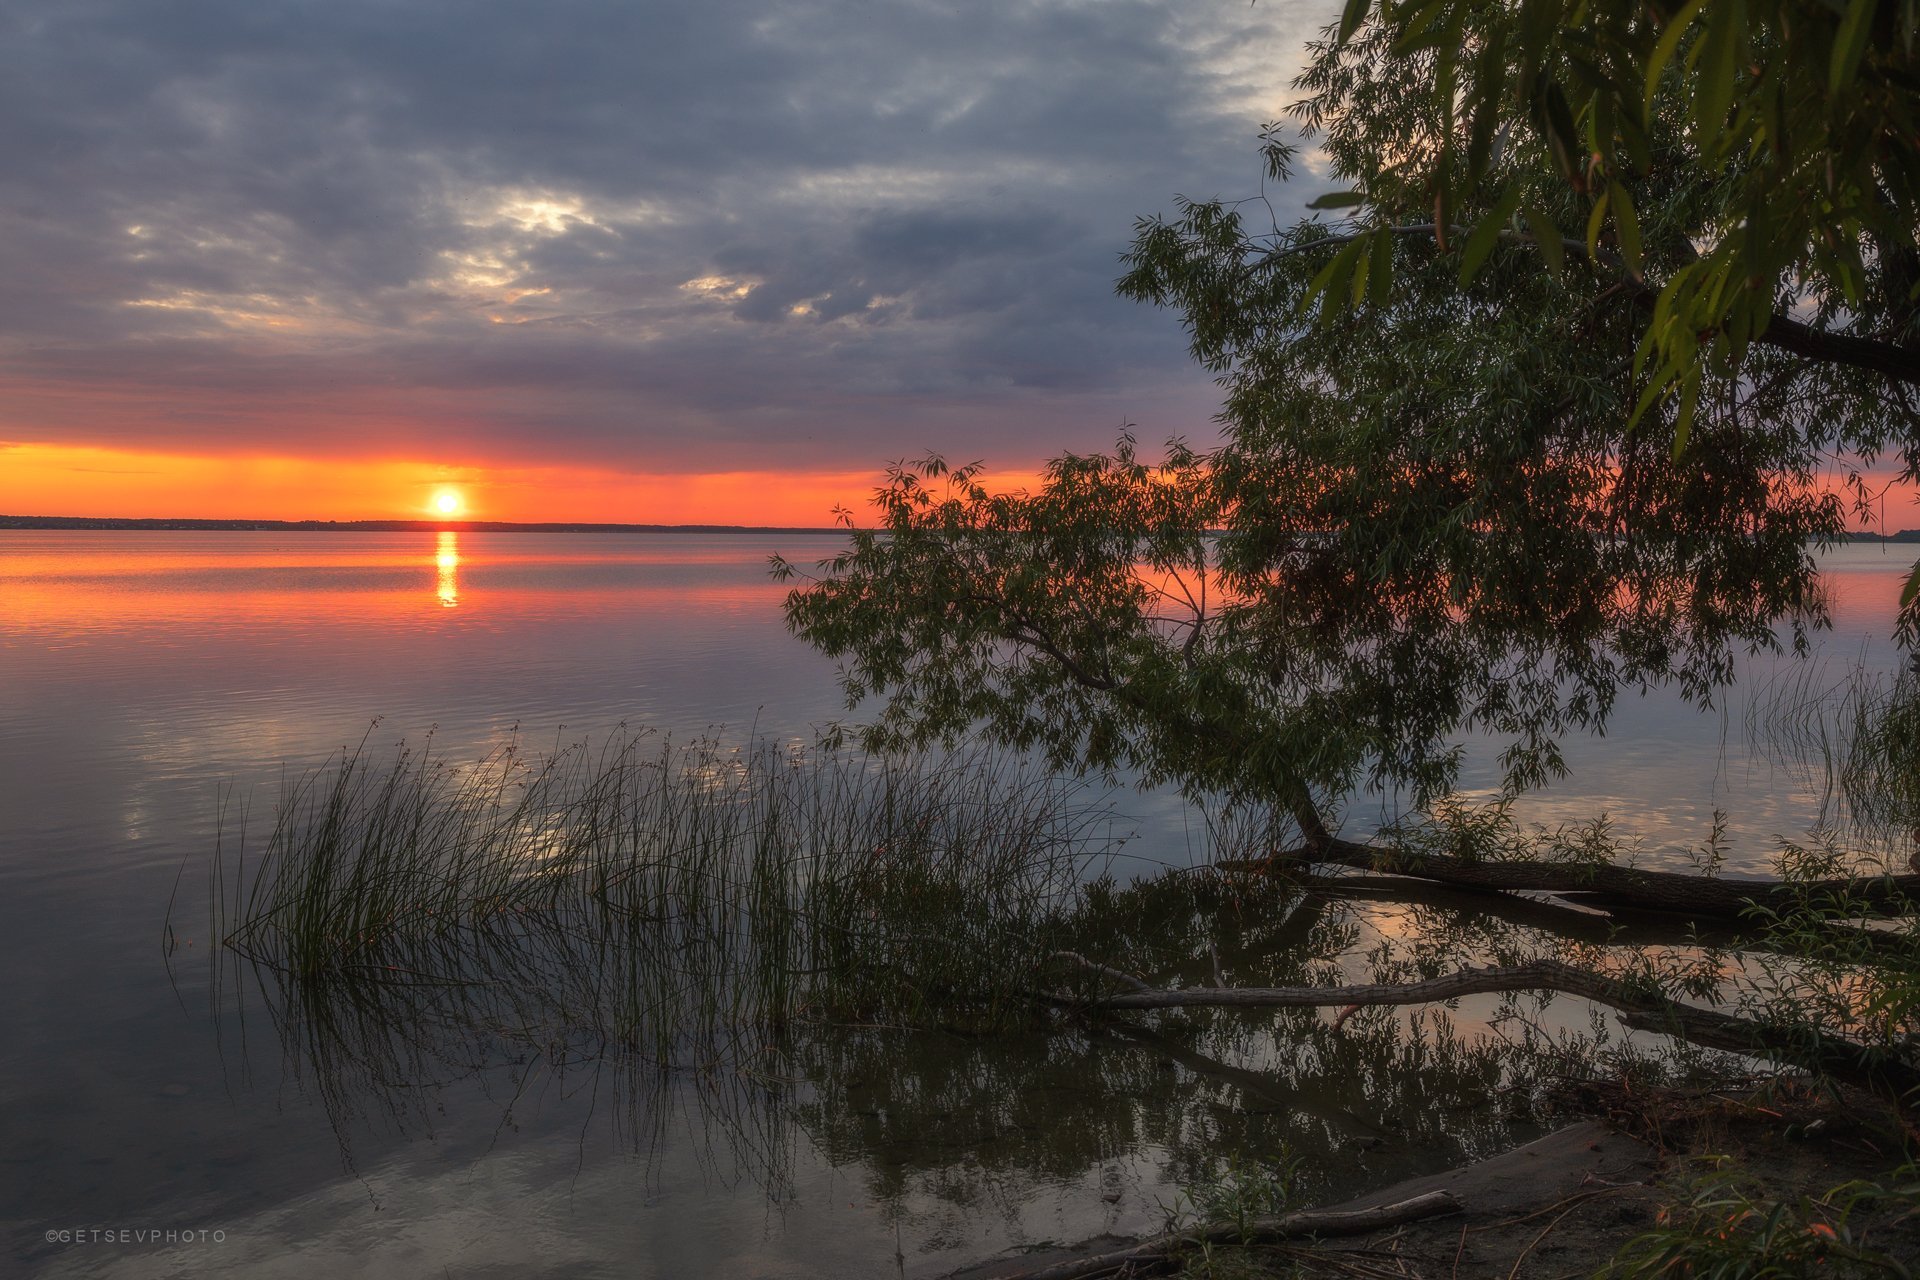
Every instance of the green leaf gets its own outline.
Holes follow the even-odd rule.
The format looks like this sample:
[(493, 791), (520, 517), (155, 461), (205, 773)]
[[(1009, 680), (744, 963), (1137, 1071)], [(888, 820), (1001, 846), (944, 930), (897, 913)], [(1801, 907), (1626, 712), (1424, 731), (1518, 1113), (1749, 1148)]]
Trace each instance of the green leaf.
[(1503, 105), (1505, 44), (1506, 34), (1504, 25), (1495, 24), (1475, 61), (1473, 91), (1476, 101), (1471, 119), (1466, 170), (1472, 180), (1484, 173), (1498, 116)]
[(1464, 6), (1451, 7), (1446, 20), (1435, 33), (1433, 78), (1435, 87), (1432, 101), (1447, 115), (1447, 135), (1442, 144), (1443, 152), (1451, 148), (1452, 118), (1454, 107), (1454, 93), (1465, 14)]
[(1558, 0), (1523, 0), (1519, 20), (1521, 39), (1521, 95), (1531, 97), (1531, 80), (1541, 69), (1546, 48), (1559, 22), (1563, 7)]
[(1306, 207), (1311, 210), (1325, 210), (1354, 207), (1365, 204), (1367, 198), (1362, 191), (1339, 191), (1324, 194), (1309, 203)]
[(1454, 0), (1432, 0), (1407, 21), (1393, 47), (1393, 53), (1400, 56), (1421, 47), (1420, 38), (1437, 17), (1452, 4)]
[(1776, 157), (1784, 154), (1786, 147), (1785, 130), (1786, 105), (1784, 92), (1777, 84), (1773, 91), (1759, 95), (1758, 105), (1760, 116), (1759, 126), (1754, 132), (1755, 144), (1771, 148)]
[(1692, 276), (1698, 273), (1698, 263), (1689, 263), (1678, 270), (1661, 290), (1656, 299), (1648, 332), (1656, 335), (1666, 331), (1676, 301)]
[(1900, 595), (1900, 609), (1904, 611), (1913, 607), (1916, 600), (1920, 598), (1920, 561), (1916, 563)]
[(1385, 229), (1375, 233), (1367, 272), (1370, 286), (1370, 302), (1376, 308), (1383, 309), (1390, 303), (1393, 274), (1394, 235)]
[(1636, 213), (1629, 194), (1618, 181), (1610, 183), (1609, 194), (1621, 256), (1626, 267), (1636, 280), (1642, 279), (1642, 245)]
[(1547, 266), (1557, 275), (1564, 272), (1565, 256), (1561, 233), (1558, 228), (1544, 212), (1534, 206), (1525, 206), (1521, 212)]
[(1681, 402), (1675, 420), (1675, 431), (1672, 453), (1676, 459), (1684, 453), (1689, 438), (1701, 384), (1700, 369), (1696, 364), (1688, 371), (1682, 382)]
[(1860, 278), (1854, 264), (1837, 257), (1831, 268), (1840, 285), (1843, 296), (1850, 306), (1858, 306), (1862, 294)]
[(1365, 19), (1371, 5), (1371, 0), (1347, 0), (1341, 19), (1336, 43), (1344, 44)]
[(1610, 169), (1617, 129), (1612, 95), (1602, 91), (1596, 91), (1588, 104), (1585, 116), (1588, 149), (1591, 153), (1607, 157)]
[(1653, 102), (1657, 96), (1662, 74), (1706, 0), (1691, 0), (1682, 9), (1675, 13), (1668, 23), (1648, 60), (1644, 90), (1644, 112), (1650, 117)]
[(1626, 424), (1626, 429), (1630, 432), (1634, 429), (1645, 414), (1665, 393), (1671, 385), (1671, 379), (1663, 376), (1667, 372), (1664, 368), (1643, 390)]
[(1558, 84), (1549, 84), (1544, 97), (1546, 135), (1555, 165), (1562, 177), (1572, 184), (1579, 181), (1582, 156), (1580, 149), (1581, 138), (1574, 121), (1573, 115), (1563, 91)]
[(1326, 323), (1343, 310), (1338, 301), (1342, 288), (1348, 285), (1360, 250), (1364, 247), (1365, 239), (1354, 239), (1343, 248), (1317, 274), (1299, 303), (1298, 313), (1302, 315), (1317, 297), (1321, 303), (1317, 323)]
[[(1631, 372), (1634, 380), (1638, 381), (1642, 375), (1648, 357), (1657, 347), (1658, 327), (1649, 327), (1641, 336), (1637, 343)], [(1637, 418), (1639, 411), (1638, 409), (1633, 416)]]
[(1598, 262), (1599, 237), (1604, 222), (1610, 190), (1601, 194), (1591, 207), (1586, 230), (1586, 240), (1589, 257)]
[(1517, 206), (1521, 192), (1517, 185), (1509, 188), (1496, 205), (1475, 227), (1462, 252), (1459, 280), (1463, 286), (1470, 283), (1493, 249)]
[(1722, 130), (1736, 87), (1738, 53), (1746, 25), (1745, 0), (1727, 0), (1708, 15), (1701, 61), (1695, 72), (1694, 117), (1699, 145), (1711, 155), (1719, 150), (1715, 143)]
[(1646, 129), (1640, 120), (1628, 114), (1617, 117), (1616, 122), (1619, 138), (1627, 153), (1630, 166), (1638, 171), (1645, 172), (1653, 167), (1652, 145)]
[(1835, 35), (1829, 67), (1829, 93), (1837, 95), (1853, 78), (1861, 61), (1872, 26), (1872, 18), (1877, 6), (1876, 0), (1852, 0)]

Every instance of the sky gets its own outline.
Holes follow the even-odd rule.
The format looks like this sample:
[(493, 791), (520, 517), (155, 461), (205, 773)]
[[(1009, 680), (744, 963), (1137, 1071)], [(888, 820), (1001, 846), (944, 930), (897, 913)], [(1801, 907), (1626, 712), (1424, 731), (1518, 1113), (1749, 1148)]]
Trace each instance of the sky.
[[(1247, 196), (1259, 190), (1258, 128), (1283, 113), (1304, 43), (1338, 6), (1294, 0), (968, 0), (964, 3), (328, 0), (11, 0), (0, 13), (0, 513), (349, 519), (421, 516), (448, 489), (474, 518), (825, 525), (835, 505), (861, 503), (886, 461), (936, 452), (1017, 479), (1060, 451), (1101, 448), (1131, 423), (1143, 439), (1210, 438), (1218, 389), (1189, 359), (1176, 319), (1113, 294), (1136, 217), (1173, 210), (1175, 197)], [(1321, 191), (1310, 178), (1279, 193), (1283, 217)]]

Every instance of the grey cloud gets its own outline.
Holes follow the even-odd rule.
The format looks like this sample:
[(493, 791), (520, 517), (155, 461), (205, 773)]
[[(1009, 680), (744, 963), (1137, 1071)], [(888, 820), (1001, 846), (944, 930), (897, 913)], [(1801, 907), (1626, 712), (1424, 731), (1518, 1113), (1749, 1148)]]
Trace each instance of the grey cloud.
[(1304, 11), (1281, 5), (1041, 2), (676, 4), (583, 0), (525, 3), (17, 1), (0, 20), (0, 387), (0, 438), (176, 447), (256, 445), (294, 452), (406, 447), (464, 457), (543, 452), (556, 458), (696, 466), (721, 453), (756, 451), (785, 465), (858, 466), (928, 445), (1025, 464), (1050, 448), (1096, 444), (1128, 413), (1150, 431), (1203, 431), (1215, 397), (1170, 318), (1116, 299), (1110, 288), (1134, 218), (1185, 194), (1244, 193), (1255, 180), (1252, 134), (1278, 108)]

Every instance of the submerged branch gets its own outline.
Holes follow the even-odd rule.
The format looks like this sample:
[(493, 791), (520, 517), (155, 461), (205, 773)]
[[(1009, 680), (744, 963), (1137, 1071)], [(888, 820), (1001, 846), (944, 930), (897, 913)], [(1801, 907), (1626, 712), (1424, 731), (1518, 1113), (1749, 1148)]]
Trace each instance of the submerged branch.
[(1119, 982), (1135, 991), (1144, 992), (1156, 990), (1149, 984), (1130, 974), (1092, 960), (1080, 953), (1068, 950), (1054, 951), (1049, 958), (1070, 960), (1086, 968)]
[(1806, 1027), (1783, 1028), (1681, 1003), (1647, 987), (1557, 961), (1543, 960), (1524, 965), (1469, 968), (1428, 980), (1402, 984), (1365, 984), (1335, 987), (1226, 987), (1134, 990), (1083, 1002), (1053, 996), (1054, 1003), (1094, 1013), (1204, 1007), (1238, 1009), (1394, 1006), (1439, 1002), (1476, 994), (1552, 990), (1578, 996), (1626, 1013), (1629, 1027), (1666, 1033), (1707, 1047), (1776, 1060), (1823, 1073), (1835, 1079), (1899, 1097), (1920, 1090), (1920, 1067), (1879, 1055), (1862, 1045)]

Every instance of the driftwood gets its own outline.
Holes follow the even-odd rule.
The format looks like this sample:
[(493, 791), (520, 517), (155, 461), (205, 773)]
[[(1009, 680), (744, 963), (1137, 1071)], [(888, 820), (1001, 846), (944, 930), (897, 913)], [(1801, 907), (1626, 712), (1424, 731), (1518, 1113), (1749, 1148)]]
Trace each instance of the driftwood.
[(1892, 917), (1920, 914), (1920, 873), (1805, 881), (1745, 880), (1599, 864), (1480, 860), (1422, 853), (1329, 837), (1273, 856), (1273, 864), (1333, 865), (1408, 876), (1471, 889), (1505, 891), (1544, 891), (1574, 895), (1583, 903), (1597, 906), (1618, 905), (1651, 912), (1724, 920), (1736, 920), (1757, 909), (1786, 912), (1802, 904), (1822, 905), (1844, 901), (1855, 914)]
[[(1526, 965), (1466, 968), (1437, 978), (1402, 984), (1366, 984), (1336, 987), (1198, 987), (1166, 990), (1140, 986), (1122, 993), (1081, 1001), (1058, 995), (1048, 997), (1055, 1004), (1091, 1012), (1117, 1012), (1200, 1007), (1238, 1009), (1334, 1007), (1347, 1008), (1439, 1002), (1473, 994), (1545, 990), (1577, 995), (1623, 1012), (1630, 1027), (1667, 1033), (1707, 1047), (1777, 1060), (1899, 1098), (1920, 1090), (1920, 1067), (1873, 1053), (1857, 1043), (1804, 1028), (1780, 1028), (1675, 1001), (1659, 993), (1581, 967), (1543, 959)], [(1082, 956), (1062, 952), (1058, 957), (1087, 963)], [(1113, 974), (1106, 966), (1093, 966), (1099, 973)]]
[(1427, 1218), (1461, 1212), (1465, 1206), (1449, 1192), (1433, 1191), (1393, 1204), (1354, 1210), (1307, 1210), (1252, 1220), (1244, 1231), (1236, 1225), (1218, 1225), (1154, 1237), (1122, 1250), (1061, 1261), (1013, 1276), (1010, 1280), (1084, 1280), (1121, 1271), (1133, 1264), (1157, 1262), (1182, 1250), (1204, 1244), (1251, 1243), (1312, 1237), (1325, 1238), (1361, 1235)]
[(1775, 938), (1763, 921), (1710, 917), (1697, 922), (1668, 913), (1610, 903), (1588, 903), (1580, 893), (1566, 891), (1548, 900), (1403, 876), (1340, 874), (1331, 876), (1308, 875), (1297, 878), (1303, 888), (1328, 898), (1374, 900), (1456, 911), (1546, 932), (1570, 940), (1605, 946), (1717, 946), (1790, 955), (1805, 955), (1805, 947), (1797, 940), (1810, 935), (1820, 944), (1833, 946), (1838, 952), (1902, 960), (1913, 957), (1912, 945), (1902, 932), (1881, 931), (1842, 921), (1815, 919), (1795, 922), (1796, 941)]

